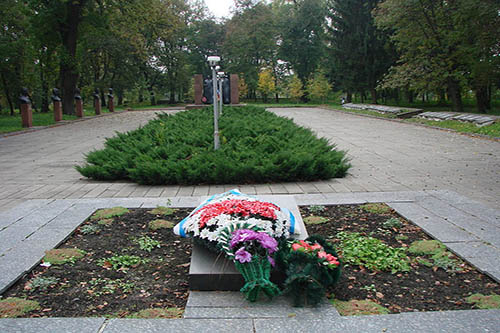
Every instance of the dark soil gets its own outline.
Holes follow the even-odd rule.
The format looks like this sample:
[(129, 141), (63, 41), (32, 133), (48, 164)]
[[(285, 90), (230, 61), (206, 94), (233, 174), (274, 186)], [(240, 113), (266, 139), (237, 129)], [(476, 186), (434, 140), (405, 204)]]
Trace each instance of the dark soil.
[[(409, 254), (412, 264), (411, 271), (406, 273), (374, 272), (358, 266), (344, 265), (341, 278), (337, 285), (332, 289), (330, 297), (344, 301), (369, 299), (389, 309), (391, 313), (418, 311), (432, 311), (473, 309), (473, 305), (467, 303), (464, 299), (475, 293), (481, 293), (487, 295), (500, 292), (500, 285), (490, 278), (464, 262), (459, 266), (461, 271), (453, 271), (434, 266), (430, 267), (417, 263), (417, 259), (429, 259), (428, 255), (419, 257)], [(337, 244), (339, 240), (334, 238), (339, 231), (352, 232), (358, 232), (381, 240), (388, 245), (394, 247), (409, 247), (412, 242), (419, 240), (432, 240), (423, 230), (392, 211), (385, 213), (371, 213), (364, 210), (358, 205), (341, 205), (337, 206), (325, 206), (325, 211), (313, 215), (328, 217), (328, 223), (306, 226), (309, 234), (320, 234)], [(384, 228), (382, 224), (390, 218), (398, 218), (403, 225), (399, 228)], [(302, 218), (312, 215), (307, 207), (301, 207)], [(454, 256), (454, 260), (461, 260)]]
[[(38, 267), (17, 283), (2, 296), (7, 297), (19, 297), (39, 301), (41, 310), (29, 312), (28, 317), (64, 317), (103, 316), (124, 317), (149, 308), (184, 308), (187, 301), (188, 291), (187, 277), (191, 251), (191, 240), (181, 238), (172, 233), (172, 229), (160, 229), (153, 231), (148, 226), (149, 222), (156, 219), (167, 219), (175, 224), (188, 215), (191, 209), (181, 209), (169, 217), (149, 214), (147, 209), (131, 209), (130, 213), (114, 218), (110, 225), (102, 225), (95, 221), (86, 221), (60, 248), (77, 248), (87, 252), (86, 256), (73, 264), (55, 265), (48, 268)], [(98, 265), (99, 259), (108, 258), (114, 255), (133, 255), (149, 259), (150, 261), (125, 270), (118, 270), (111, 268), (104, 268)], [(161, 248), (155, 248), (150, 252), (141, 249), (132, 239), (145, 235), (161, 242)], [(45, 290), (30, 288), (30, 281), (39, 276), (57, 278), (58, 282)], [(87, 225), (98, 226), (99, 232), (92, 234), (82, 234), (82, 227)], [(134, 284), (129, 291), (124, 291), (119, 282)]]
[[(180, 209), (173, 215), (167, 217), (149, 214), (147, 209), (133, 209), (127, 214), (114, 218), (111, 224), (105, 225), (96, 221), (86, 221), (60, 248), (78, 248), (87, 252), (84, 258), (72, 263), (52, 266), (48, 268), (38, 267), (15, 284), (2, 297), (18, 297), (39, 301), (41, 309), (30, 312), (26, 317), (70, 317), (93, 316), (127, 317), (145, 309), (177, 308), (184, 309), (188, 293), (187, 277), (190, 259), (191, 241), (174, 235), (171, 229), (152, 230), (147, 226), (150, 221), (161, 218), (176, 223), (189, 214), (192, 209)], [(389, 309), (391, 313), (414, 311), (428, 311), (472, 309), (473, 305), (466, 303), (465, 298), (475, 293), (489, 294), (500, 293), (500, 285), (465, 263), (461, 264), (459, 272), (418, 264), (416, 256), (412, 256), (412, 270), (406, 273), (374, 272), (358, 266), (344, 266), (341, 281), (330, 292), (330, 297), (342, 300), (360, 300), (369, 299)], [(415, 240), (432, 239), (420, 229), (392, 211), (385, 213), (371, 213), (364, 210), (358, 205), (342, 205), (338, 206), (326, 206), (324, 210), (313, 215), (328, 217), (328, 222), (307, 226), (308, 234), (320, 234), (338, 244), (335, 234), (340, 231), (359, 232), (382, 240), (392, 247), (407, 247)], [(125, 270), (113, 269), (110, 265), (98, 266), (99, 260), (114, 255), (133, 255), (150, 260)], [(148, 252), (140, 249), (133, 239), (142, 236), (147, 236), (161, 242), (161, 247)], [(37, 277), (54, 277), (59, 280), (45, 290), (33, 287), (31, 282)], [(399, 228), (384, 228), (382, 224), (390, 218), (398, 218), (403, 225)], [(88, 225), (98, 226), (98, 233), (85, 234), (81, 231)], [(301, 207), (302, 218), (311, 215), (309, 207)], [(129, 283), (129, 289), (119, 283)]]

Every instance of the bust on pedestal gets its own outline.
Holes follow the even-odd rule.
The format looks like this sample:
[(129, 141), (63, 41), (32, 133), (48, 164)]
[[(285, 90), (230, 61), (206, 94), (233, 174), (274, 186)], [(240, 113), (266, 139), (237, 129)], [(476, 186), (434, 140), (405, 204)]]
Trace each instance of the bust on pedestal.
[(81, 93), (79, 88), (75, 88), (75, 94), (74, 96), (75, 102), (76, 116), (80, 118), (81, 118), (84, 116), (83, 109), (83, 105), (82, 98), (80, 94)]
[(61, 99), (59, 96), (59, 89), (55, 88), (53, 88), (52, 93), (51, 100), (52, 98), (54, 109), (54, 120), (57, 122), (62, 120), (62, 114)]
[(111, 88), (109, 88), (109, 92), (107, 96), (108, 96), (108, 108), (110, 112), (114, 112), (114, 102), (113, 89)]
[(29, 97), (28, 89), (26, 88), (22, 88), (21, 95), (19, 98), (21, 114), (22, 123), (22, 127), (26, 127), (28, 128), (33, 126), (32, 123), (32, 118), (31, 101)]
[(100, 89), (96, 88), (93, 95), (94, 101), (94, 106), (96, 116), (101, 114), (101, 106), (100, 101), (99, 90)]

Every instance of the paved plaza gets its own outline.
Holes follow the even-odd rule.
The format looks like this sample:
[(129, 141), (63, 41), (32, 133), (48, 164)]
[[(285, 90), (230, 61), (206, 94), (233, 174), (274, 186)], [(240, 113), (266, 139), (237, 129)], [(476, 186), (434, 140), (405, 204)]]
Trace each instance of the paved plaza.
[[(296, 123), (310, 128), (319, 135), (327, 138), (341, 149), (347, 150), (353, 166), (346, 178), (315, 182), (264, 184), (239, 186), (240, 190), (249, 194), (302, 194), (348, 192), (444, 190), (450, 190), (493, 207), (500, 207), (500, 142), (408, 124), (315, 108), (272, 109), (276, 114), (293, 118)], [(33, 199), (49, 199), (200, 196), (221, 192), (238, 186), (234, 183), (223, 186), (142, 186), (125, 182), (97, 182), (83, 178), (73, 167), (84, 162), (84, 153), (103, 147), (104, 138), (113, 136), (116, 131), (123, 132), (137, 128), (155, 117), (155, 111), (134, 111), (110, 115), (18, 135), (0, 137), (0, 211), (9, 209), (26, 200)]]
[[(223, 186), (142, 186), (127, 182), (96, 182), (81, 177), (74, 169), (74, 165), (82, 163), (86, 152), (103, 147), (104, 138), (142, 126), (156, 116), (154, 111), (124, 112), (25, 133), (0, 137), (0, 272), (0, 293), (39, 262), (45, 250), (57, 246), (84, 220), (97, 209), (121, 205), (129, 208), (162, 206), (169, 200), (177, 207), (193, 207), (207, 195), (238, 187), (248, 194), (294, 195), (297, 204), (350, 204), (372, 202), (385, 202), (401, 215), (415, 223), (484, 273), (499, 281), (500, 230), (500, 142), (425, 127), (316, 108), (271, 109), (277, 114), (288, 117), (337, 144), (338, 148), (346, 150), (353, 166), (348, 177), (329, 181), (249, 185), (228, 184)], [(256, 332), (292, 331), (297, 332), (435, 332), (439, 331), (468, 332), (474, 331), (497, 332), (500, 325), (500, 310), (453, 311), (374, 316), (341, 317), (333, 307), (294, 309), (284, 300), (279, 299), (272, 303), (248, 304), (239, 293), (209, 292), (191, 292), (183, 320), (146, 320), (90, 318), (0, 319), (0, 332), (177, 332), (194, 331), (227, 332), (231, 331)]]

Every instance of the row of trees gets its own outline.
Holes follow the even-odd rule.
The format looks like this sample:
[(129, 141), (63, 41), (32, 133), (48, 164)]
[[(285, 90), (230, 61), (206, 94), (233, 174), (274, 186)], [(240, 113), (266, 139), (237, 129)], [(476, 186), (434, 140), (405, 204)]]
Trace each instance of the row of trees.
[(293, 97), (305, 99), (316, 98), (332, 87), (344, 91), (348, 102), (354, 93), (369, 97), (375, 103), (381, 94), (399, 99), (403, 94), (410, 103), (417, 93), (433, 94), (442, 100), (449, 99), (455, 110), (462, 111), (462, 92), (472, 90), (475, 94), (479, 111), (483, 112), (490, 107), (491, 96), (500, 85), (500, 21), (498, 0), (235, 0), (233, 16), (226, 20), (217, 20), (209, 15), (203, 0), (3, 0), (0, 4), (1, 27), (0, 32), (0, 83), (3, 98), (13, 110), (20, 87), (29, 86), (42, 111), (48, 111), (48, 93), (51, 86), (59, 86), (63, 94), (64, 113), (73, 113), (73, 96), (75, 87), (81, 87), (84, 97), (96, 88), (114, 87), (119, 104), (127, 97), (142, 100), (149, 96), (154, 104), (156, 95), (168, 93), (170, 103), (188, 93), (192, 75), (196, 73), (210, 74), (204, 57), (213, 54), (221, 55), (223, 71), (240, 74), (248, 98), (283, 94), (285, 90)]

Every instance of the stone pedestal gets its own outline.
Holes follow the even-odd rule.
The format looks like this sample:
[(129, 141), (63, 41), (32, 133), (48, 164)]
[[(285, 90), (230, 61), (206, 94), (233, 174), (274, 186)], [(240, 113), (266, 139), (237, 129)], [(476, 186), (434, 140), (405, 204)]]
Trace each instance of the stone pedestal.
[(114, 100), (113, 98), (109, 98), (108, 101), (108, 108), (110, 112), (114, 112)]
[(55, 122), (57, 122), (62, 121), (62, 109), (61, 102), (59, 101), (55, 101), (53, 102), (54, 112), (54, 118)]
[(202, 105), (203, 89), (203, 76), (200, 74), (198, 74), (194, 76), (194, 91), (195, 105)]
[[(193, 245), (188, 281), (190, 290), (210, 291), (214, 290), (225, 291), (236, 291), (242, 288), (244, 284), (244, 280), (242, 276), (236, 268), (233, 262), (227, 259), (221, 254), (216, 254), (209, 251), (202, 246), (195, 243)], [(306, 239), (308, 235), (297, 205), (293, 196), (270, 196), (260, 195), (259, 199), (270, 201), (282, 207), (289, 209), (295, 215), (295, 221), (296, 233), (292, 238), (301, 239)], [(271, 275), (271, 281), (279, 284), (283, 282), (285, 277), (277, 271), (273, 271)]]
[(22, 123), (22, 127), (24, 127), (29, 128), (33, 126), (32, 121), (32, 113), (31, 106), (28, 104), (21, 104), (20, 107)]
[(239, 104), (239, 78), (237, 74), (232, 74), (230, 75), (231, 95), (231, 104)]
[(94, 105), (95, 113), (96, 115), (100, 115), (101, 113), (101, 104), (99, 99), (94, 99)]
[(80, 118), (82, 118), (84, 115), (83, 108), (83, 104), (82, 100), (75, 100), (75, 104), (76, 116)]

